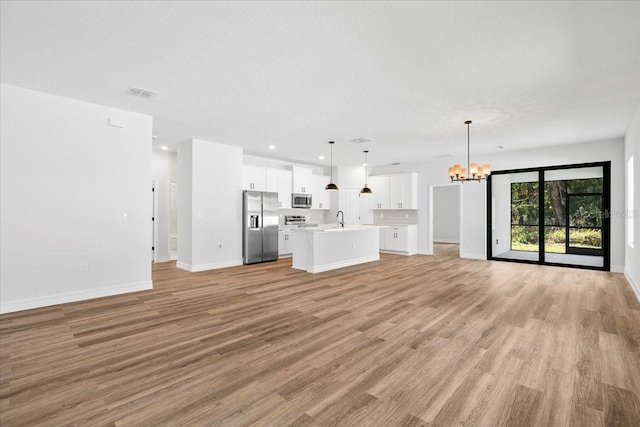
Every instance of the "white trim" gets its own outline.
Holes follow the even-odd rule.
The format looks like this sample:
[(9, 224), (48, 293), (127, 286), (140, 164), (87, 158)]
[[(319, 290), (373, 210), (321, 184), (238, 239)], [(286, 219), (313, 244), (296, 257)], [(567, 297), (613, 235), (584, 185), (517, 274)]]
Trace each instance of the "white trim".
[(153, 232), (151, 241), (152, 251), (152, 260), (154, 263), (161, 262), (160, 260), (158, 246), (157, 242), (158, 232), (158, 218), (157, 216), (159, 199), (158, 201), (158, 180), (153, 178), (152, 183), (152, 200), (153, 204), (152, 221), (152, 226)]
[(624, 266), (617, 266), (611, 265), (610, 267), (610, 271), (614, 273), (624, 273)]
[(126, 284), (71, 292), (13, 301), (4, 301), (0, 302), (0, 313), (7, 313), (38, 308), (61, 304), (123, 294), (153, 289), (153, 281), (145, 281)]
[(156, 262), (159, 263), (167, 262), (171, 261), (170, 257), (168, 256), (162, 256), (161, 258), (160, 256)]
[(315, 266), (315, 268), (312, 266), (308, 266), (306, 271), (310, 273), (317, 273), (351, 266), (364, 263), (376, 261), (380, 260), (379, 254), (370, 256), (343, 261)]
[(640, 287), (632, 278), (628, 271), (624, 271), (624, 277), (626, 278), (630, 285), (638, 301), (640, 301)]
[(198, 272), (218, 269), (239, 266), (243, 264), (242, 259), (233, 260), (204, 264), (192, 265), (177, 261), (176, 267), (185, 270), (189, 272)]
[(434, 238), (433, 241), (433, 243), (441, 243), (454, 244), (458, 244), (460, 243), (459, 239), (439, 239)]
[(417, 253), (420, 255), (433, 255), (433, 251), (429, 251), (428, 249), (418, 249)]
[(486, 254), (461, 253), (463, 252), (460, 253), (460, 258), (471, 259), (483, 260), (487, 260)]
[(405, 251), (397, 251), (384, 249), (380, 249), (379, 252), (382, 253), (392, 254), (399, 255), (409, 256), (417, 254), (417, 252), (413, 253), (412, 253)]

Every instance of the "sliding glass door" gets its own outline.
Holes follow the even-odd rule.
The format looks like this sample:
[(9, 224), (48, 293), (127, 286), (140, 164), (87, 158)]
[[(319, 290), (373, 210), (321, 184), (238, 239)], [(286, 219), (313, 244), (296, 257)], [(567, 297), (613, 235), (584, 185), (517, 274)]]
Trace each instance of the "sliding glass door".
[(609, 179), (610, 162), (592, 164), (559, 166), (521, 170), (499, 171), (493, 173), (488, 184), (488, 251), (489, 259), (518, 261), (601, 269), (609, 269), (608, 239)]

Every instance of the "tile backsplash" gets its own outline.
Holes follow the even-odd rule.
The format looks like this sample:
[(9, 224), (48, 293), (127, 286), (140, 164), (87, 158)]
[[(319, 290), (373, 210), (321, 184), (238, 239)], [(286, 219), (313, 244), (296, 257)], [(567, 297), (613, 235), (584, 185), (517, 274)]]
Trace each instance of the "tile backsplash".
[(373, 210), (373, 223), (379, 225), (405, 225), (418, 224), (418, 210)]
[[(384, 225), (405, 225), (418, 224), (418, 210), (375, 210), (373, 213), (373, 224)], [(332, 223), (338, 221), (335, 217), (331, 215), (329, 210), (297, 209), (279, 209), (279, 225), (284, 225), (285, 221), (285, 215), (301, 215), (306, 217), (306, 223), (321, 224)]]

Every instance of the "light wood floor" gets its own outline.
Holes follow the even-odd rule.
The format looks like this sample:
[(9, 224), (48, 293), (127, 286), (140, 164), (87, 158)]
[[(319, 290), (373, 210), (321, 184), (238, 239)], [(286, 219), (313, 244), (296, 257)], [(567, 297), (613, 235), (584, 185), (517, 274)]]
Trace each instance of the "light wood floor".
[(436, 257), (382, 255), (382, 261), (314, 275), (290, 269), (291, 260), (194, 274), (177, 270), (173, 262), (154, 266), (154, 290), (0, 316), (0, 426), (66, 425), (71, 424), (132, 426), (189, 425), (338, 426), (499, 425), (526, 426), (640, 425), (640, 306), (623, 275), (563, 268), (458, 259), (455, 245), (437, 245)]

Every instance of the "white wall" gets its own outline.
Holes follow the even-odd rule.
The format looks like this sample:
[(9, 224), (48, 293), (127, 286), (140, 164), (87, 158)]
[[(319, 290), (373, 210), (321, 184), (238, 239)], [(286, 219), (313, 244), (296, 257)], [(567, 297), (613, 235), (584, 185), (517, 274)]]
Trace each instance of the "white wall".
[(461, 186), (462, 198), (461, 220), (462, 224), (461, 229), (460, 258), (482, 259), (486, 259), (486, 182), (471, 182)]
[(170, 225), (169, 221), (170, 207), (170, 188), (171, 182), (177, 182), (178, 178), (177, 171), (177, 154), (173, 152), (155, 150), (152, 153), (152, 177), (155, 183), (156, 212), (155, 221), (156, 231), (155, 250), (156, 262), (165, 262), (170, 260)]
[[(152, 117), (2, 84), (0, 114), (1, 203), (0, 312), (8, 312), (152, 288), (151, 273), (151, 151)], [(120, 122), (124, 127), (113, 127), (108, 124), (110, 119)]]
[(179, 218), (178, 223), (178, 252), (177, 267), (189, 270), (193, 257), (192, 253), (193, 213), (192, 203), (193, 183), (192, 163), (193, 155), (193, 143), (190, 141), (178, 144), (177, 151), (178, 181), (180, 185), (178, 192), (178, 214)]
[(505, 174), (503, 175), (495, 175), (492, 179), (492, 232), (493, 246), (492, 250), (494, 255), (502, 254), (510, 250), (511, 234), (511, 174)]
[(639, 105), (632, 119), (624, 140), (624, 156), (625, 184), (628, 172), (626, 169), (628, 160), (632, 155), (634, 159), (634, 204), (632, 213), (626, 211), (627, 203), (627, 195), (625, 190), (625, 200), (624, 207), (626, 215), (633, 214), (634, 228), (634, 246), (632, 249), (627, 243), (626, 232), (627, 222), (625, 218), (622, 219), (625, 224), (624, 246), (625, 254), (624, 273), (631, 284), (639, 300), (640, 300), (640, 222), (638, 219), (640, 216), (640, 105)]
[(193, 139), (178, 145), (179, 212), (178, 267), (192, 272), (208, 270), (242, 264), (242, 173), (243, 157), (241, 148), (200, 140)]
[(460, 243), (460, 188), (456, 185), (445, 185), (433, 187), (433, 241), (444, 243)]
[[(611, 183), (611, 210), (624, 210), (624, 140), (618, 139), (605, 141), (550, 147), (545, 149), (507, 152), (499, 152), (492, 154), (478, 155), (471, 160), (491, 164), (493, 170), (501, 170), (580, 163), (611, 161), (612, 168)], [(472, 257), (479, 256), (481, 247), (480, 240), (486, 240), (486, 210), (483, 204), (478, 207), (479, 198), (474, 189), (466, 190), (478, 183), (463, 184), (463, 246), (465, 241), (464, 234), (470, 232), (474, 234), (468, 239), (469, 247), (464, 251)], [(463, 162), (463, 159), (454, 159), (422, 164), (420, 168), (419, 187), (423, 189), (431, 185), (448, 183), (447, 169), (451, 164)], [(611, 270), (622, 272), (624, 264), (624, 218), (611, 218)], [(429, 201), (427, 196), (421, 192), (418, 198), (419, 216), (418, 243), (419, 253), (432, 254), (432, 249), (429, 245)], [(486, 245), (481, 252), (486, 258)], [(483, 191), (487, 186), (480, 184)], [(471, 213), (465, 211), (469, 209)]]

